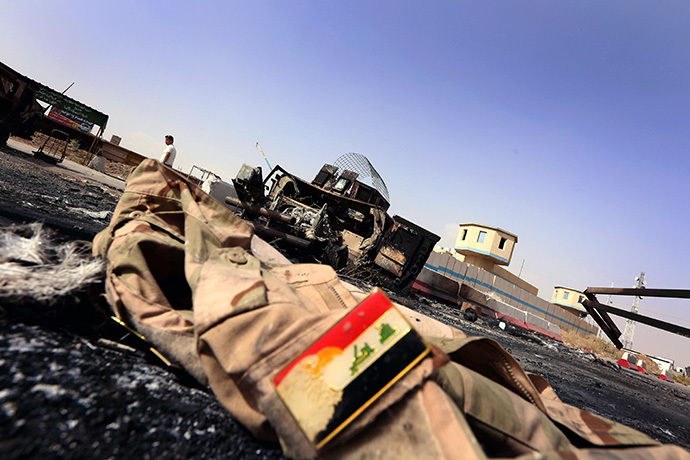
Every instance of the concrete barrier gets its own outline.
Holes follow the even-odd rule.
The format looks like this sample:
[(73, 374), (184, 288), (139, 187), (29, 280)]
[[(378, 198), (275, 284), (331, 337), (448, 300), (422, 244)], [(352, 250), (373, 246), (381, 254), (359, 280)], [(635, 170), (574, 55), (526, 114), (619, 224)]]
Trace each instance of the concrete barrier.
[(563, 342), (558, 326), (552, 324), (547, 321), (532, 314), (521, 310), (517, 308), (492, 298), (489, 302), (488, 307), (494, 310), (495, 317), (507, 323), (525, 330), (539, 334), (559, 342)]
[(232, 184), (213, 178), (212, 179), (208, 179), (202, 183), (200, 188), (205, 192), (230, 209), (235, 209), (234, 207), (226, 203), (225, 202), (225, 197), (228, 196), (237, 197), (236, 193)]
[[(548, 301), (540, 298), (500, 276), (477, 267), (461, 262), (450, 254), (438, 253), (433, 253), (427, 261), (427, 265), (430, 270), (457, 282), (459, 286), (459, 296), (471, 303), (491, 309), (492, 307), (486, 303), (489, 298), (498, 298), (502, 302), (509, 305), (523, 313), (517, 313), (513, 310), (503, 313), (539, 328), (542, 331), (560, 337), (561, 328), (574, 331), (583, 335), (596, 334), (597, 329), (579, 318), (560, 308), (556, 308)], [(421, 283), (430, 284), (422, 279), (417, 287), (421, 289), (426, 288)], [(456, 294), (453, 286), (451, 287), (450, 297)], [(482, 291), (483, 295), (479, 295), (474, 291)], [(525, 317), (525, 311), (533, 316)], [(442, 298), (438, 292), (437, 297)], [(441, 282), (436, 284), (441, 287)]]
[(451, 338), (459, 336), (458, 331), (451, 327), (439, 321), (398, 304), (396, 306), (401, 312), (421, 335), (429, 337), (440, 337)]
[(622, 367), (627, 368), (640, 372), (646, 373), (645, 369), (637, 363), (643, 360), (639, 360), (636, 354), (628, 352), (624, 352), (623, 357), (616, 362)]
[(662, 373), (657, 375), (657, 377), (659, 377), (661, 379), (673, 382), (674, 380), (672, 372), (668, 370), (664, 370)]
[(433, 297), (456, 303), (458, 302), (459, 286), (458, 282), (439, 273), (424, 267), (413, 284), (412, 290)]
[(544, 329), (548, 329), (548, 324), (549, 322), (543, 318), (537, 316), (533, 314), (528, 312), (526, 316), (526, 322), (528, 323)]
[(88, 167), (95, 170), (105, 174), (106, 173), (105, 166), (106, 162), (106, 158), (98, 155), (93, 157), (91, 161), (89, 162)]

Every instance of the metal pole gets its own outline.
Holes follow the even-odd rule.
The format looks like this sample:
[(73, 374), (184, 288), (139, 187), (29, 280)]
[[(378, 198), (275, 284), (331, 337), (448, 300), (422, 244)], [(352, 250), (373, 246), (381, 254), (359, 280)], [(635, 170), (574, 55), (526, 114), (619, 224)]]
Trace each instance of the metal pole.
[(266, 156), (261, 147), (258, 141), (257, 141), (256, 145), (261, 152), (268, 166), (270, 172), (273, 169), (268, 161)]
[[(72, 82), (65, 90), (63, 90), (61, 94), (64, 95), (75, 83), (76, 82)], [(46, 114), (52, 109), (53, 105), (51, 104), (45, 109), (44, 114), (44, 115)]]
[(73, 86), (75, 82), (73, 82), (60, 94), (64, 94), (63, 95)]
[(278, 212), (261, 207), (255, 206), (244, 202), (231, 196), (227, 196), (224, 201), (230, 205), (244, 209), (250, 212), (264, 216), (274, 220), (289, 224), (295, 224), (296, 218), (293, 216), (282, 214)]
[(585, 307), (594, 308), (597, 310), (608, 313), (612, 313), (618, 316), (638, 322), (686, 337), (690, 338), (690, 328), (685, 327), (641, 315), (633, 312), (620, 309), (607, 305), (603, 305), (597, 302), (596, 299), (588, 299), (584, 301)]
[[(634, 335), (636, 326), (636, 322), (631, 318), (627, 318), (626, 324), (623, 335), (621, 341), (624, 347), (628, 349), (632, 349), (633, 345)], [(644, 282), (645, 273), (641, 272), (640, 276), (636, 278), (637, 284), (634, 288), (639, 289), (644, 288), (645, 280)], [(631, 309), (631, 313), (638, 313), (639, 308), (639, 303), (640, 297), (635, 295)]]

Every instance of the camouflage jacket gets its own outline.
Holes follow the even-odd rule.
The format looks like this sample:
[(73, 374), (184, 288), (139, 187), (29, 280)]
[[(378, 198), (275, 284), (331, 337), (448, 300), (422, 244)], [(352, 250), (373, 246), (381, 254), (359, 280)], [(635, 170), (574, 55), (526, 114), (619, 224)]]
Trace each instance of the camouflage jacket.
[(279, 440), (286, 454), (295, 458), (375, 458), (384, 454), (390, 458), (460, 459), (509, 457), (527, 459), (632, 459), (667, 458), (690, 459), (690, 454), (677, 446), (661, 445), (640, 432), (561, 402), (543, 378), (525, 373), (513, 357), (491, 339), (469, 336), (427, 318), (414, 320), (433, 351), (351, 420), (328, 444), (317, 449), (278, 394), (273, 379), (276, 373), (336, 324), (346, 311), (355, 306), (366, 294), (340, 281), (331, 267), (309, 264), (291, 264), (273, 248), (253, 235), (250, 227), (221, 204), (169, 168), (153, 160), (145, 160), (132, 173), (111, 222), (94, 240), (94, 253), (107, 259), (106, 296), (116, 315), (148, 338), (160, 351), (210, 387), (229, 412), (258, 437)]

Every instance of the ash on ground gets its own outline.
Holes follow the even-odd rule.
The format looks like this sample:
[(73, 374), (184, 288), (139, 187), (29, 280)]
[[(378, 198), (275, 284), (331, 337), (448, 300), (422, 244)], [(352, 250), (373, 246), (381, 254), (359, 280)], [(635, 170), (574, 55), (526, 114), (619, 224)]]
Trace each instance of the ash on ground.
[[(142, 350), (122, 348), (70, 327), (68, 321), (61, 327), (5, 321), (0, 323), (0, 454), (4, 458), (244, 458), (251, 459), (284, 458), (278, 444), (258, 441), (229, 415), (209, 391), (196, 385), (191, 378), (162, 366)], [(631, 426), (664, 443), (673, 443), (690, 450), (690, 388), (638, 374), (591, 355), (510, 327), (500, 330), (496, 321), (481, 318), (475, 323), (467, 323), (455, 308), (424, 298), (413, 296), (404, 302), (418, 311), (458, 328), (470, 335), (483, 335), (494, 339), (515, 356), (526, 370), (544, 376), (564, 402)], [(41, 162), (24, 152), (0, 146), (0, 226), (40, 221), (67, 240), (89, 240), (107, 225), (120, 195), (120, 190)]]

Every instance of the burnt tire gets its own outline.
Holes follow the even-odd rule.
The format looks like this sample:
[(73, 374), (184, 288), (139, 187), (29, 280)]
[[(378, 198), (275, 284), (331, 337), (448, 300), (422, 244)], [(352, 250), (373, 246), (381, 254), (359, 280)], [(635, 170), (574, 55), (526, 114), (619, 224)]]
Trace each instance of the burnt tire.
[(339, 245), (329, 244), (324, 251), (323, 255), (325, 263), (329, 265), (335, 270), (339, 270), (343, 268), (347, 265), (348, 257), (348, 249), (346, 245)]
[(475, 322), (478, 318), (477, 312), (472, 308), (467, 308), (463, 313), (463, 315), (464, 319), (470, 322)]

